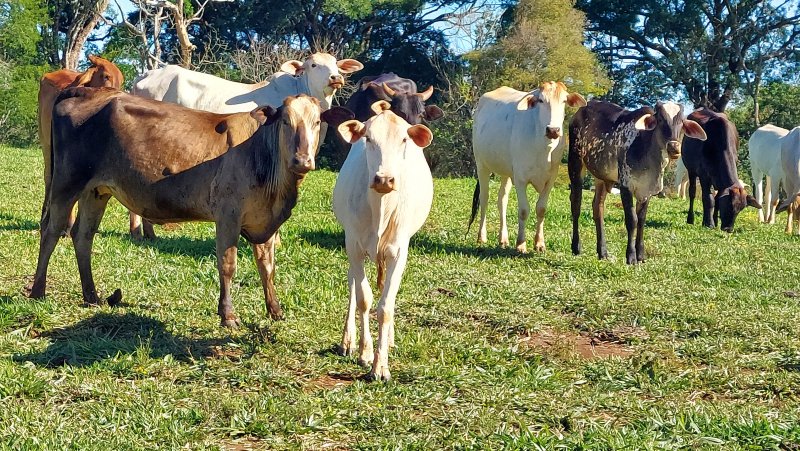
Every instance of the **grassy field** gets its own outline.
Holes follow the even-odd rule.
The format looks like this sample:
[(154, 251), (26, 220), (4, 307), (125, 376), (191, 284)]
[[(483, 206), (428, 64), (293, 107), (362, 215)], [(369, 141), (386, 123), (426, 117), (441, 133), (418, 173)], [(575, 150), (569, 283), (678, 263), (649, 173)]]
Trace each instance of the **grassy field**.
[[(121, 287), (124, 297), (121, 307), (84, 308), (71, 241), (62, 239), (53, 255), (46, 300), (23, 298), (22, 287), (32, 279), (38, 250), (37, 222), (42, 199), (41, 154), (37, 149), (0, 148), (0, 447), (16, 449), (261, 449), (463, 449), (651, 449), (690, 448), (741, 449), (800, 449), (800, 282), (797, 265), (800, 239), (783, 235), (783, 225), (759, 226), (753, 208), (742, 214), (732, 235), (685, 224), (686, 200), (653, 199), (646, 229), (647, 262), (634, 268), (624, 265), (624, 228), (619, 197), (609, 197), (607, 221), (610, 261), (596, 260), (589, 193), (585, 194), (582, 226), (585, 255), (571, 256), (568, 190), (563, 182), (552, 194), (545, 228), (548, 251), (526, 255), (496, 248), (497, 212), (490, 211), (490, 246), (476, 246), (474, 232), (464, 237), (474, 181), (469, 179), (436, 180), (433, 212), (414, 240), (397, 307), (397, 348), (389, 355), (393, 381), (368, 384), (355, 360), (331, 352), (340, 339), (347, 294), (343, 235), (329, 208), (335, 173), (320, 170), (308, 175), (293, 217), (284, 226), (275, 282), (287, 320), (269, 321), (249, 246), (241, 246), (233, 300), (245, 326), (235, 332), (219, 328), (213, 224), (186, 224), (168, 231), (158, 227), (159, 241), (139, 244), (127, 238), (127, 212), (113, 200), (94, 245), (94, 270), (101, 296)], [(511, 240), (515, 240), (515, 201), (512, 193)]]

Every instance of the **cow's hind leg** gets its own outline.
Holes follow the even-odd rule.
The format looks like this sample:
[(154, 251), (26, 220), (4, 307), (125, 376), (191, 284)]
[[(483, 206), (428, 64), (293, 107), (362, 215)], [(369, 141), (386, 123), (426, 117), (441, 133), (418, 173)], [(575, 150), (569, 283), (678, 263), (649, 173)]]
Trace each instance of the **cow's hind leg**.
[(579, 221), (582, 198), (583, 163), (577, 153), (573, 148), (574, 145), (572, 133), (570, 136), (570, 148), (568, 156), (568, 172), (570, 180), (570, 198), (572, 225), (572, 251), (575, 256), (581, 254), (581, 248), (579, 232)]
[(546, 183), (539, 195), (536, 205), (536, 213), (537, 219), (535, 239), (535, 250), (542, 253), (545, 249), (544, 231), (543, 233), (545, 215), (550, 193), (552, 189), (554, 180), (551, 180)]
[(596, 179), (595, 182), (595, 192), (593, 202), (593, 219), (595, 224), (597, 239), (597, 249), (598, 259), (606, 259), (608, 256), (606, 240), (604, 232), (604, 205), (606, 196), (612, 185), (602, 180)]
[(275, 255), (274, 235), (266, 243), (260, 244), (252, 244), (254, 257), (261, 281), (267, 309), (271, 318), (277, 320), (283, 319), (283, 313), (276, 292), (274, 285)]
[(231, 296), (231, 283), (236, 270), (238, 249), (237, 247), (241, 225), (238, 221), (239, 213), (231, 210), (223, 219), (216, 222), (216, 249), (217, 263), (220, 281), (220, 292), (218, 306), (218, 314), (221, 319), (221, 326), (233, 328), (238, 327), (241, 323), (233, 308)]
[(697, 178), (696, 174), (689, 173), (688, 192), (689, 202), (689, 206), (687, 216), (687, 224), (694, 224), (695, 215), (694, 206), (694, 202), (696, 194), (696, 190)]
[(501, 176), (500, 179), (500, 185), (498, 193), (497, 204), (500, 219), (499, 242), (499, 246), (503, 248), (508, 247), (509, 243), (507, 224), (507, 208), (509, 196), (509, 192), (511, 187), (511, 177)]
[(631, 192), (627, 187), (621, 186), (620, 189), (620, 193), (624, 211), (624, 217), (627, 234), (626, 259), (627, 264), (637, 264), (637, 258), (635, 246), (635, 235), (637, 227), (638, 218), (636, 208), (634, 204), (633, 196)]
[[(83, 298), (86, 305), (98, 305), (100, 301), (93, 278), (91, 263), (91, 253), (93, 240), (103, 216), (108, 202), (111, 196), (109, 194), (101, 195), (94, 190), (90, 190), (83, 194), (79, 201), (79, 209), (76, 226), (72, 229), (71, 233), (81, 280)], [(116, 305), (121, 299), (121, 290), (116, 290), (108, 300), (109, 304)]]
[[(764, 207), (758, 212), (758, 220), (762, 223), (766, 221), (768, 217), (768, 206), (763, 203), (764, 193), (764, 175), (758, 169), (752, 169), (752, 176), (754, 184), (754, 193), (755, 197), (759, 204)], [(766, 183), (767, 185), (767, 189), (769, 189), (769, 178)]]
[(642, 262), (646, 259), (643, 242), (644, 229), (649, 202), (649, 197), (647, 200), (637, 203), (637, 222), (636, 245), (636, 257), (638, 262)]
[(488, 196), (490, 172), (486, 167), (480, 164), (477, 164), (477, 174), (479, 186), (479, 197), (480, 215), (478, 237), (478, 243), (482, 244), (487, 242), (486, 217), (488, 205)]
[(715, 228), (715, 223), (714, 218), (716, 210), (715, 204), (715, 197), (712, 192), (711, 181), (701, 177), (700, 179), (703, 211), (703, 220), (702, 225), (711, 228)]
[(763, 214), (763, 222), (770, 223), (772, 200), (772, 178), (767, 174), (766, 179), (764, 186), (764, 190), (763, 202), (757, 198), (757, 200), (762, 207), (759, 211), (759, 220), (761, 221), (761, 217)]
[(67, 196), (53, 196), (46, 209), (44, 209), (44, 216), (41, 221), (42, 227), (40, 235), (40, 245), (37, 263), (37, 268), (35, 273), (33, 282), (24, 288), (26, 295), (31, 298), (41, 298), (45, 296), (46, 281), (49, 261), (56, 245), (62, 233), (65, 229), (68, 223), (69, 216), (76, 201), (77, 195), (75, 194), (70, 198)]

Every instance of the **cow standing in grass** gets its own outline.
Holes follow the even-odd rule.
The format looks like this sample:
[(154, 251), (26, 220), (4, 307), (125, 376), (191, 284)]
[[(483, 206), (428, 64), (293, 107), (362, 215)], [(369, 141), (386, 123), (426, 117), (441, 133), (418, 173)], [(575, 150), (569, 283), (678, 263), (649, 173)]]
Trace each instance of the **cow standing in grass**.
[(506, 221), (506, 213), (509, 191), (512, 181), (517, 192), (519, 222), (516, 247), (519, 252), (527, 252), (525, 227), (530, 211), (527, 195), (527, 185), (533, 185), (539, 195), (536, 206), (537, 224), (535, 239), (535, 249), (543, 252), (545, 248), (543, 229), (545, 211), (550, 192), (554, 184), (564, 149), (562, 130), (565, 113), (565, 105), (576, 107), (586, 105), (585, 99), (579, 94), (567, 92), (566, 86), (560, 82), (546, 82), (533, 92), (523, 92), (507, 87), (502, 87), (481, 96), (474, 116), (473, 133), (473, 151), (477, 168), (478, 184), (473, 200), (470, 226), (474, 220), (480, 203), (480, 215), (478, 243), (487, 242), (486, 219), (488, 200), (489, 177), (493, 173), (500, 177), (500, 189), (498, 195), (498, 205), (500, 220), (499, 246), (506, 247), (509, 243)]
[[(355, 120), (347, 121), (339, 126), (339, 134), (353, 145), (337, 179), (333, 195), (333, 206), (335, 214), (345, 231), (345, 241), (350, 267), (348, 272), (349, 304), (340, 351), (346, 355), (353, 354), (356, 346), (356, 307), (360, 321), (359, 363), (366, 366), (371, 365), (370, 378), (380, 380), (389, 380), (388, 351), (394, 344), (394, 311), (395, 301), (407, 260), (410, 237), (424, 225), (431, 207), (433, 195), (432, 176), (421, 150), (432, 142), (432, 133), (423, 125), (411, 125), (390, 111), (384, 111), (391, 107), (386, 101), (374, 104), (377, 114), (365, 123)], [(378, 349), (373, 353), (372, 339), (369, 330), (369, 314), (373, 298), (372, 291), (364, 271), (364, 258), (370, 258), (377, 266), (377, 284), (381, 295), (377, 310), (378, 326)]]
[(787, 199), (777, 208), (776, 213), (780, 213), (788, 209), (787, 223), (785, 232), (791, 234), (793, 230), (793, 222), (798, 222), (795, 233), (800, 236), (800, 126), (794, 128), (781, 139), (781, 159), (782, 171), (784, 178), (784, 188), (787, 193)]
[[(757, 129), (751, 136), (748, 142), (748, 152), (754, 189), (755, 198), (758, 203), (762, 204), (762, 208), (759, 212), (759, 221), (775, 224), (775, 210), (779, 201), (779, 185), (783, 178), (783, 171), (781, 159), (781, 139), (789, 133), (787, 129), (768, 124)], [(764, 177), (766, 182), (764, 187)]]
[(694, 200), (696, 192), (696, 185), (698, 177), (701, 185), (703, 210), (703, 226), (715, 228), (718, 218), (721, 222), (721, 230), (732, 233), (737, 215), (748, 205), (759, 209), (763, 208), (753, 196), (746, 193), (744, 184), (739, 178), (737, 172), (738, 148), (739, 137), (735, 126), (724, 113), (717, 113), (706, 108), (700, 108), (691, 113), (688, 118), (700, 124), (708, 138), (705, 142), (683, 138), (683, 157), (689, 176), (689, 208), (687, 216), (687, 223), (694, 224)]
[[(80, 201), (80, 212), (72, 234), (80, 275), (84, 301), (88, 304), (99, 304), (91, 267), (92, 242), (109, 200), (113, 196), (130, 210), (156, 222), (215, 221), (217, 258), (220, 281), (218, 312), (223, 326), (233, 327), (240, 324), (231, 301), (231, 281), (236, 268), (237, 246), (240, 234), (251, 243), (263, 286), (268, 309), (273, 318), (280, 318), (282, 314), (273, 283), (274, 255), (273, 236), (281, 224), (288, 219), (297, 200), (299, 186), (307, 172), (313, 169), (321, 120), (352, 117), (351, 112), (338, 108), (320, 114), (319, 101), (309, 96), (288, 97), (278, 109), (263, 107), (248, 113), (222, 115), (192, 110), (175, 105), (144, 99), (109, 89), (73, 88), (60, 94), (54, 111), (53, 126), (54, 143), (52, 184), (46, 200), (37, 269), (29, 294), (33, 298), (44, 297), (49, 260), (75, 202)], [(231, 148), (231, 142), (239, 139), (228, 132), (236, 122), (250, 122), (255, 132), (250, 138)], [(122, 293), (118, 289), (108, 300), (112, 304), (120, 301)]]
[(657, 104), (655, 109), (645, 107), (631, 112), (611, 102), (593, 100), (575, 114), (570, 125), (568, 165), (572, 222), (573, 226), (572, 247), (573, 254), (580, 254), (579, 218), (581, 207), (584, 170), (588, 169), (595, 179), (595, 192), (593, 204), (593, 217), (597, 234), (597, 253), (600, 260), (608, 257), (604, 229), (604, 209), (605, 197), (615, 183), (619, 183), (628, 237), (626, 252), (626, 263), (631, 264), (644, 261), (643, 230), (650, 197), (661, 192), (663, 188), (663, 171), (670, 159), (677, 159), (681, 154), (681, 139), (684, 135), (693, 140), (706, 140), (705, 132), (696, 122), (684, 119), (682, 106), (671, 102)]

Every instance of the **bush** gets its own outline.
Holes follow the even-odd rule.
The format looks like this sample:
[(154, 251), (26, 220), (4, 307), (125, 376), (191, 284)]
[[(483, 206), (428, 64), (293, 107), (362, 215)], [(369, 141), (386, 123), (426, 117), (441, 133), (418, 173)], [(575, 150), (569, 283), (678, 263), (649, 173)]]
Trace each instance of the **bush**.
[(29, 146), (35, 144), (38, 140), (38, 101), (39, 81), (44, 73), (48, 70), (46, 66), (23, 65), (5, 70), (0, 69), (6, 75), (4, 80), (0, 79), (0, 142), (18, 146)]

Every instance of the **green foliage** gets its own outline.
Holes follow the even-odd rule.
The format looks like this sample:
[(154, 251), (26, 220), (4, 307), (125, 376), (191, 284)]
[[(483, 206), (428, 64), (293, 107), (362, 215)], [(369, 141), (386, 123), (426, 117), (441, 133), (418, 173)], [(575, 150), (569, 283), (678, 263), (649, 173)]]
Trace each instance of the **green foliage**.
[[(6, 88), (0, 88), (0, 141), (18, 145), (29, 145), (38, 141), (38, 101), (39, 81), (42, 75), (50, 69), (46, 66), (20, 65), (11, 68)], [(2, 118), (6, 118), (3, 125)]]
[(47, 11), (42, 0), (0, 0), (0, 55), (8, 60), (29, 63), (37, 58), (37, 46), (41, 38), (37, 27), (47, 23)]

